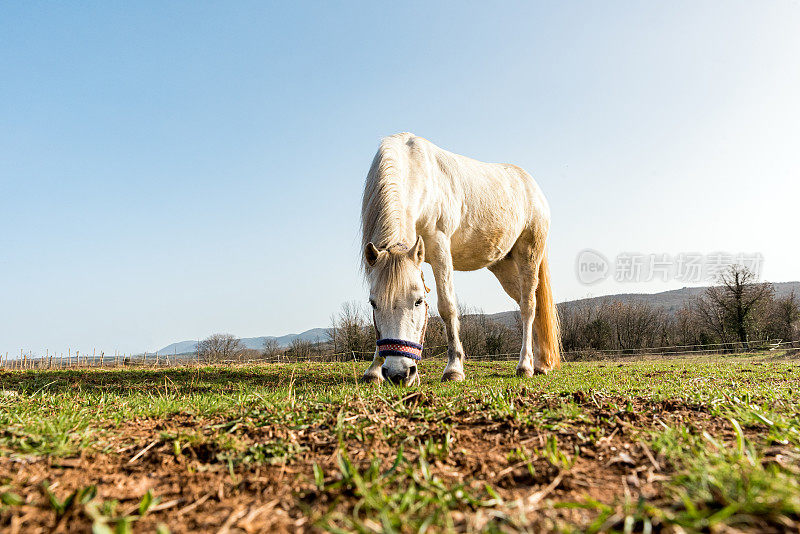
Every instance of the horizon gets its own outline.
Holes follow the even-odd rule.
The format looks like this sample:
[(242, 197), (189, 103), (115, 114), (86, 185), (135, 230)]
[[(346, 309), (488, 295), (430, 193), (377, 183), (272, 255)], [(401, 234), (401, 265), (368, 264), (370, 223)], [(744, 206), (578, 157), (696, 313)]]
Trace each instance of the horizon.
[[(242, 337), (262, 337), (264, 332), (302, 332), (326, 323), (343, 302), (367, 303), (359, 269), (359, 217), (363, 181), (381, 137), (410, 130), (453, 152), (481, 160), (517, 163), (535, 178), (550, 203), (553, 221), (548, 247), (556, 301), (563, 302), (594, 296), (653, 293), (707, 285), (717, 257), (753, 259), (763, 281), (793, 280), (800, 257), (793, 231), (800, 188), (800, 32), (800, 4), (685, 3), (634, 6), (621, 2), (487, 6), (480, 3), (388, 6), (281, 5), (246, 2), (235, 5), (6, 5), (0, 7), (5, 81), (0, 88), (0, 219), (0, 353), (43, 352), (81, 347), (128, 354), (227, 331)], [(454, 275), (459, 302), (492, 313), (517, 309), (487, 270)], [(676, 268), (690, 254), (704, 259), (702, 278), (679, 278)], [(581, 279), (583, 260), (605, 269), (601, 278)], [(620, 270), (632, 259), (651, 269), (649, 276)], [(655, 273), (656, 262), (669, 263), (669, 272)]]
[[(575, 299), (565, 300), (557, 302), (558, 305), (567, 304), (586, 300), (603, 299), (625, 296), (658, 295), (664, 293), (693, 289), (702, 290), (709, 286), (683, 286), (683, 287), (653, 292), (617, 293), (579, 297)], [(212, 332), (208, 335), (221, 334), (230, 334), (241, 340), (252, 339), (276, 339), (300, 336), (316, 330), (329, 330), (331, 325), (326, 326), (314, 326), (298, 331), (274, 334), (238, 335), (234, 332)], [(174, 354), (165, 351), (176, 345), (187, 343), (200, 343), (204, 338), (198, 339), (184, 339), (167, 343), (169, 344), (162, 345), (160, 349), (135, 351), (120, 354), (122, 356), (134, 356), (146, 354)], [(519, 308), (490, 312), (486, 312), (480, 307), (474, 308), (470, 307), (468, 315), (472, 313), (483, 314), (491, 316), (508, 313), (519, 313)], [(800, 280), (795, 280), (776, 282), (766, 280), (762, 282), (777, 285), (800, 284)], [(31, 351), (27, 352), (23, 351), (28, 357), (40, 358), (44, 355)], [(19, 359), (20, 355), (7, 352), (5, 354), (8, 360)], [(430, 316), (438, 318), (438, 313), (435, 309)], [(186, 352), (174, 353), (180, 355), (188, 354)], [(82, 354), (88, 353), (77, 349)], [(97, 347), (92, 347), (94, 352)], [(316, 340), (320, 342), (324, 340)]]
[[(683, 286), (685, 287), (650, 293), (619, 293), (593, 296), (561, 301), (556, 304), (561, 305), (587, 300), (602, 299), (625, 296), (658, 295), (664, 293), (693, 289), (703, 290), (708, 286)], [(270, 334), (239, 336), (232, 332), (213, 332), (212, 334), (229, 334), (233, 335), (241, 340), (252, 339), (277, 339), (289, 337), (301, 336), (315, 330), (329, 330), (331, 326), (317, 326), (308, 328), (301, 331), (291, 332), (280, 334)], [(165, 345), (160, 349), (152, 351), (143, 351), (132, 353), (132, 355), (151, 354), (156, 354), (163, 353), (173, 346), (185, 343), (198, 343), (203, 340), (185, 339), (179, 341), (175, 341)], [(518, 309), (503, 310), (490, 313), (485, 312), (479, 308), (472, 308), (467, 315), (475, 313), (491, 316), (509, 313), (519, 313)], [(777, 282), (765, 281), (764, 282), (774, 285), (800, 284), (800, 280), (794, 280), (792, 281)], [(432, 313), (432, 317), (438, 317), (438, 313)], [(174, 353), (179, 355), (187, 353), (184, 352), (180, 353)], [(325, 340), (318, 340), (315, 342), (321, 342)], [(283, 344), (284, 347), (289, 345)]]

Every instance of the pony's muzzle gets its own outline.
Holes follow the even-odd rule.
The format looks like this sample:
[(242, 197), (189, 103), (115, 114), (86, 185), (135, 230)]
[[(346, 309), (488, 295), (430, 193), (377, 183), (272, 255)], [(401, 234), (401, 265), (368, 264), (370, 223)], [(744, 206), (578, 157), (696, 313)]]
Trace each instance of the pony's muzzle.
[(384, 379), (396, 385), (411, 385), (417, 378), (417, 365), (412, 365), (398, 369), (394, 368), (388, 369), (382, 366), (381, 372)]

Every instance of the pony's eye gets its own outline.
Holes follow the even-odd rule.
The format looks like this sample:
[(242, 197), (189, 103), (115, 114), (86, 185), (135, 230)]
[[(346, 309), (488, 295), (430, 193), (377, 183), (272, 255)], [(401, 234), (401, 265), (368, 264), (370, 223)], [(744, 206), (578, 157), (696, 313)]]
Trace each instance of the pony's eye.
[(420, 298), (415, 302), (415, 306), (420, 306), (423, 302), (423, 298)]
[(369, 302), (369, 303), (373, 309), (377, 309), (377, 305), (374, 300), (370, 299)]

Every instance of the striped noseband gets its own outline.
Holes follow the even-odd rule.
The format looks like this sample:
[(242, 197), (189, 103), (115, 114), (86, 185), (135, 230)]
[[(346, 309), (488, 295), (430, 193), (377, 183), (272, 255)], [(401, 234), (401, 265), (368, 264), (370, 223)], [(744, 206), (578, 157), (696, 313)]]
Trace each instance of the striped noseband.
[[(419, 342), (391, 338), (377, 339), (376, 343), (379, 356), (384, 358), (388, 356), (398, 356), (407, 357), (417, 361), (421, 361), (422, 355), (423, 345), (427, 328), (429, 308), (427, 302), (425, 302), (425, 318)], [(373, 312), (373, 321), (375, 326), (376, 336), (380, 335), (378, 331)]]
[(379, 355), (384, 358), (388, 356), (401, 356), (410, 358), (419, 362), (422, 358), (422, 353), (423, 345), (419, 343), (398, 339), (385, 338), (377, 340), (377, 344)]

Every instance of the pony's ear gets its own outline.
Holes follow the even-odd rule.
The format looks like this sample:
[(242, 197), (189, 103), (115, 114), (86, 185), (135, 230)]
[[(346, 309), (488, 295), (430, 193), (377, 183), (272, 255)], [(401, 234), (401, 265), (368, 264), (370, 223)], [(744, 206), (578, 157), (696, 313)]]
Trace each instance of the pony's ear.
[(364, 251), (366, 263), (371, 267), (374, 266), (380, 254), (385, 254), (385, 251), (381, 251), (370, 241), (366, 246)]
[(425, 251), (424, 247), (424, 243), (420, 235), (417, 240), (413, 248), (409, 252), (409, 256), (415, 263), (418, 267), (424, 261)]

